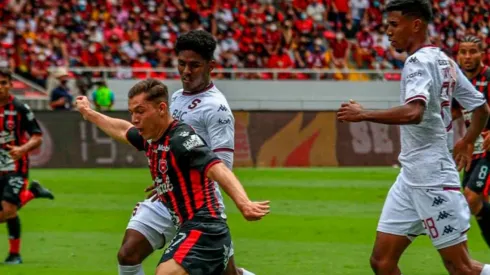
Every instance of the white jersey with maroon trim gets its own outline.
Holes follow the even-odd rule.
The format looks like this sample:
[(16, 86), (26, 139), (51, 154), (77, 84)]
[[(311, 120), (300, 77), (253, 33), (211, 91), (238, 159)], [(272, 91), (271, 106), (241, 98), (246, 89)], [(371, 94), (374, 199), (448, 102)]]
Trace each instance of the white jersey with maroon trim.
[[(197, 134), (201, 136), (207, 144), (231, 170), (233, 166), (234, 138), (234, 130), (235, 120), (232, 112), (225, 97), (213, 83), (212, 83), (201, 92), (191, 93), (186, 92), (182, 89), (177, 91), (172, 95), (170, 106), (170, 111), (174, 119), (179, 120), (191, 126)], [(225, 208), (219, 187), (216, 182), (217, 195), (221, 206)]]
[(405, 183), (414, 187), (430, 187), (459, 186), (459, 176), (449, 148), (453, 148), (453, 136), (451, 110), (452, 96), (467, 110), (472, 110), (484, 104), (485, 100), (482, 94), (478, 92), (461, 71), (455, 62), (437, 47), (427, 46), (420, 49), (406, 59), (402, 74), (401, 87), (401, 103), (406, 104), (415, 100), (423, 100), (426, 106), (422, 121), (418, 124), (400, 126), (401, 148), (399, 159), (402, 166), (401, 175)]

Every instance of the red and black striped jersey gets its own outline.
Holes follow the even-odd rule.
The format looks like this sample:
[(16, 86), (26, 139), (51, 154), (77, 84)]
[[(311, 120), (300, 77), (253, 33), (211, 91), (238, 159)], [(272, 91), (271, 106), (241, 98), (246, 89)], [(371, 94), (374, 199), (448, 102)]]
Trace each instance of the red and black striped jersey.
[(29, 106), (11, 95), (6, 105), (0, 107), (0, 172), (18, 172), (26, 175), (28, 174), (29, 162), (28, 154), (26, 154), (15, 162), (10, 156), (8, 146), (20, 146), (24, 144), (29, 140), (29, 136), (36, 134), (42, 134), (41, 129), (34, 115)]
[(160, 199), (168, 209), (176, 226), (180, 226), (188, 220), (199, 220), (222, 219), (214, 184), (207, 176), (208, 170), (215, 164), (222, 161), (215, 155), (199, 135), (188, 124), (174, 120), (161, 138), (156, 141), (146, 141), (135, 127), (128, 130), (126, 137), (129, 142), (140, 151), (146, 151), (151, 175)]

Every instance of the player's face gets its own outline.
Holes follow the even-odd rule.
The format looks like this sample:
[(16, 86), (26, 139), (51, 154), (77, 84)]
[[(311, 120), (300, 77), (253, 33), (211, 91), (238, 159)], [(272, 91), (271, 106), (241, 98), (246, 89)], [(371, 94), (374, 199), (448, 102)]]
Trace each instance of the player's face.
[(198, 92), (206, 88), (209, 83), (210, 79), (210, 73), (214, 68), (215, 64), (215, 60), (207, 61), (201, 56), (195, 52), (190, 50), (181, 51), (178, 56), (178, 70), (181, 77), (182, 84), (185, 91), (190, 92)]
[(168, 115), (168, 108), (167, 104), (163, 102), (159, 103), (156, 103), (146, 100), (146, 94), (139, 94), (130, 99), (128, 103), (129, 111), (131, 115), (131, 121), (134, 126), (138, 129), (142, 137), (146, 139), (158, 139), (162, 133), (162, 130), (165, 125), (166, 121), (166, 115)]
[(476, 71), (481, 64), (483, 53), (479, 48), (478, 44), (469, 42), (463, 42), (465, 43), (460, 43), (459, 47), (458, 56), (458, 62), (462, 69), (466, 72), (472, 72)]
[(11, 88), (12, 84), (10, 80), (6, 77), (2, 76), (0, 76), (0, 100), (4, 100), (9, 97), (9, 92)]
[(403, 16), (400, 11), (393, 11), (388, 13), (388, 27), (386, 31), (392, 46), (399, 52), (403, 52), (408, 50), (410, 46), (412, 34), (413, 20), (406, 16)]

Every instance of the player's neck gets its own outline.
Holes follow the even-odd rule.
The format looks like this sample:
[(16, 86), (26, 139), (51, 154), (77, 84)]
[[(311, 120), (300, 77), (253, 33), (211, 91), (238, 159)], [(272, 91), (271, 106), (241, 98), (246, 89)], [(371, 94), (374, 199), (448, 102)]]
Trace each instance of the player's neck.
[(153, 140), (158, 140), (162, 138), (167, 131), (170, 126), (174, 121), (175, 120), (171, 117), (169, 117), (164, 123), (161, 127), (158, 127), (161, 129), (156, 138), (152, 139)]
[(193, 91), (187, 91), (192, 94), (197, 93), (203, 92), (204, 90), (208, 89), (208, 88), (211, 84), (212, 82), (210, 78), (206, 80)]
[(420, 49), (424, 47), (428, 46), (432, 44), (428, 38), (426, 37), (422, 38), (424, 39), (419, 39), (419, 41), (414, 41), (407, 51), (410, 56)]
[(2, 107), (8, 104), (10, 99), (10, 95), (8, 95), (8, 96), (2, 99), (0, 99), (0, 107)]
[(468, 71), (466, 71), (464, 72), (467, 78), (470, 79), (474, 78), (475, 77), (481, 73), (484, 67), (483, 65), (480, 65), (476, 70), (472, 72)]

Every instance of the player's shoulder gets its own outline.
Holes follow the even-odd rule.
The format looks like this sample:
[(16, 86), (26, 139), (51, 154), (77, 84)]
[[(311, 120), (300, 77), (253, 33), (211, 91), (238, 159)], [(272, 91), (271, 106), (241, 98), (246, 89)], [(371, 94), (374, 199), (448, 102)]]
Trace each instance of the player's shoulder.
[(31, 112), (31, 109), (29, 105), (16, 97), (13, 97), (12, 102), (12, 104), (16, 110), (21, 112), (24, 113)]
[(176, 91), (172, 94), (171, 99), (173, 101), (178, 98), (182, 96), (183, 95), (183, 91), (185, 90), (182, 89), (180, 89)]
[(487, 80), (490, 80), (490, 67), (486, 66), (485, 65), (484, 69), (483, 73), (482, 73)]
[(177, 151), (189, 150), (195, 147), (206, 145), (204, 141), (196, 132), (191, 126), (178, 120), (171, 130), (170, 135), (170, 142), (171, 148)]

